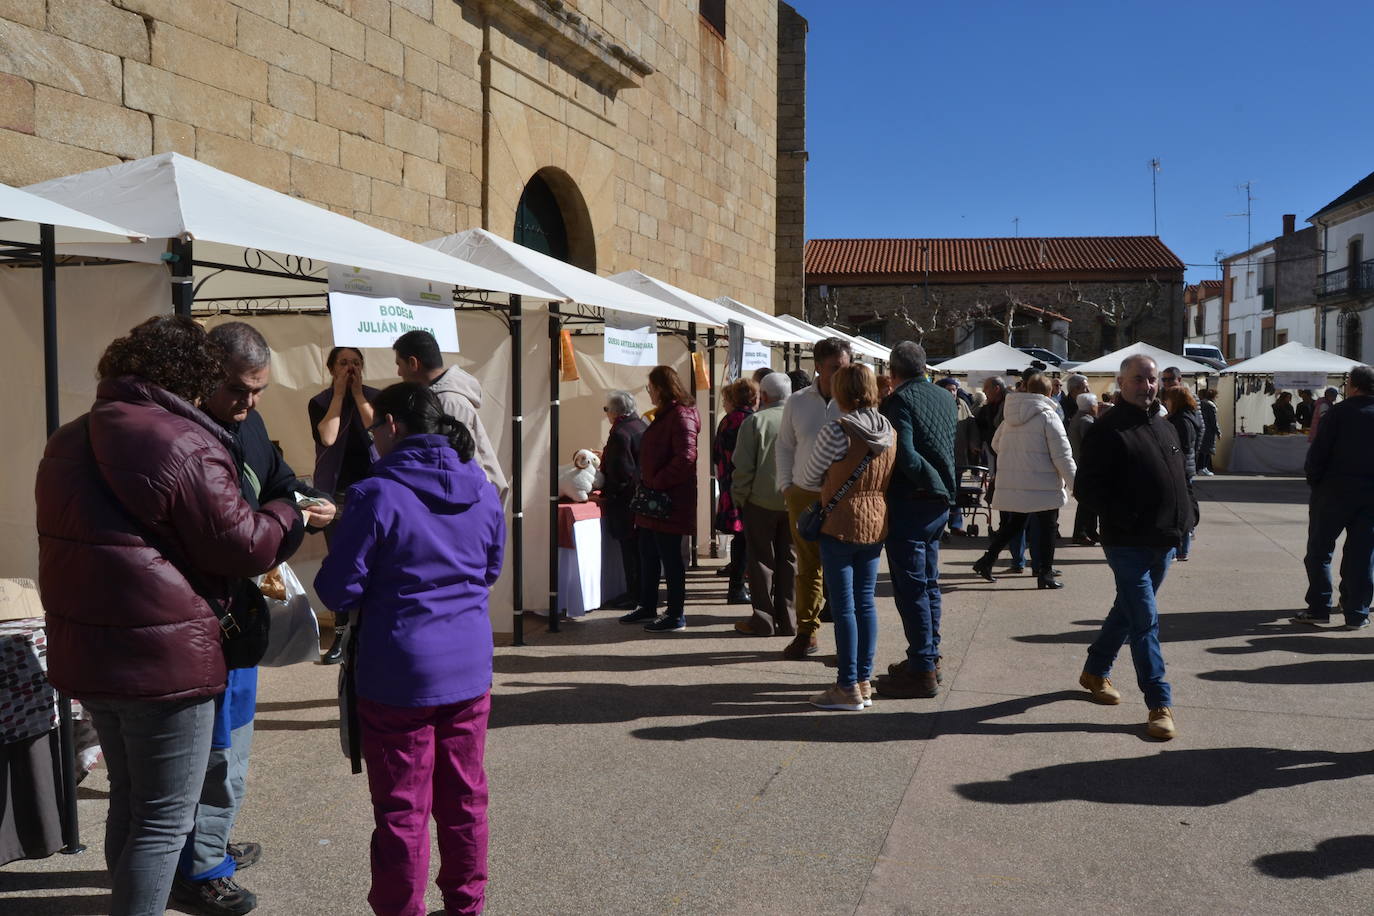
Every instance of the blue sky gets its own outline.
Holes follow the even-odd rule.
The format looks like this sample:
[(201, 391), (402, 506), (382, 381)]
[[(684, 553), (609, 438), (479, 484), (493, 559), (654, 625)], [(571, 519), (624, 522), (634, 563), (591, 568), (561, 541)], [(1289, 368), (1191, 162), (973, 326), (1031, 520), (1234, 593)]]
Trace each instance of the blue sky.
[[(1017, 216), (1021, 236), (1152, 234), (1150, 158), (1158, 157), (1158, 234), (1186, 263), (1211, 265), (1218, 249), (1233, 254), (1246, 248), (1246, 220), (1242, 182), (1252, 182), (1254, 242), (1280, 234), (1282, 213), (1297, 213), (1299, 229), (1311, 214), (1374, 170), (1374, 73), (1370, 67), (1374, 15), (1367, 4), (1348, 2), (996, 2), (865, 0), (789, 0), (808, 21), (807, 237), (970, 237), (1014, 235)], [(1189, 282), (1218, 276), (1212, 267), (1189, 267)]]

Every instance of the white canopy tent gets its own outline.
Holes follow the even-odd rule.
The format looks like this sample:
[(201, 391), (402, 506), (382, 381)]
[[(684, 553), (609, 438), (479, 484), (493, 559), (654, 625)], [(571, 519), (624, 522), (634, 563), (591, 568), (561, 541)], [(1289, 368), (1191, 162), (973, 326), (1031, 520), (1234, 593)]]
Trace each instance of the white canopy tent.
[(1223, 374), (1268, 375), (1280, 373), (1301, 373), (1335, 375), (1343, 375), (1363, 363), (1293, 341), (1222, 370)]
[(810, 342), (813, 343), (831, 336), (820, 328), (793, 316), (784, 314), (774, 316), (776, 320), (795, 329), (800, 333), (810, 337)]
[(630, 270), (609, 277), (611, 281), (642, 293), (702, 314), (701, 323), (724, 328), (729, 320), (737, 320), (743, 325), (745, 336), (754, 340), (770, 342), (793, 342), (797, 336), (772, 323), (720, 302), (709, 300), (635, 270)]
[(1026, 353), (1007, 344), (999, 341), (940, 362), (932, 367), (945, 374), (1000, 374), (1011, 370), (1024, 371), (1030, 368), (1035, 358)]
[(753, 318), (758, 322), (774, 329), (769, 337), (760, 335), (757, 339), (781, 343), (811, 344), (825, 335), (792, 325), (782, 320), (789, 316), (773, 315), (762, 311), (728, 296), (722, 296), (715, 299), (716, 303), (734, 311)]
[(849, 342), (854, 350), (871, 358), (884, 361), (890, 359), (890, 349), (865, 338), (859, 337), (829, 326), (824, 326), (819, 329), (827, 336), (834, 336)]
[[(166, 153), (41, 183), (27, 188), (35, 194), (101, 218), (116, 219), (154, 240), (113, 256), (98, 245), (65, 246), (61, 251), (155, 262), (163, 259), (165, 238), (184, 245), (195, 243), (194, 257), (206, 272), (197, 285), (204, 284), (214, 269), (237, 272), (240, 282), (225, 295), (242, 295), (246, 276), (263, 276), (261, 252), (283, 255), (283, 260), (267, 259), (283, 269), (265, 274), (286, 281), (294, 274), (303, 281), (298, 288), (272, 287), (280, 299), (293, 293), (316, 293), (325, 268), (333, 264), (470, 288), (537, 297), (546, 293), (499, 272), (446, 257), (428, 248), (328, 210), (250, 182), (176, 153)], [(173, 277), (189, 277), (191, 251), (178, 251), (173, 244)], [(192, 290), (178, 288), (177, 308), (189, 312)]]
[(1214, 368), (1144, 342), (1138, 342), (1092, 360), (1079, 364), (1071, 370), (1075, 373), (1085, 375), (1118, 375), (1122, 361), (1131, 356), (1140, 355), (1147, 356), (1154, 360), (1159, 370), (1171, 367), (1178, 368), (1183, 376), (1207, 375), (1217, 373)]
[(85, 241), (100, 243), (126, 245), (130, 242), (143, 242), (147, 237), (145, 233), (114, 224), (22, 189), (0, 184), (0, 233), (6, 242), (39, 243), (39, 227), (45, 225), (52, 226), (55, 231), (55, 243), (70, 244)]

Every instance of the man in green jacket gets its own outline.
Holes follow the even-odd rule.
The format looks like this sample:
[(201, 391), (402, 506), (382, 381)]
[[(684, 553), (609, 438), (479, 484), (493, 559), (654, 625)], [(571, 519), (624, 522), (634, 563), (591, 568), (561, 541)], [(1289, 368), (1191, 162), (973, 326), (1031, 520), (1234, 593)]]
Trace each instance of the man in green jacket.
[(957, 418), (956, 404), (947, 391), (926, 378), (926, 354), (920, 345), (906, 340), (891, 350), (890, 370), (898, 387), (881, 403), (880, 411), (892, 423), (897, 435), (896, 461), (888, 492), (889, 522), (886, 548), (895, 601), (908, 643), (906, 658), (890, 666), (888, 674), (879, 678), (877, 689), (881, 696), (896, 698), (934, 697), (938, 692), (940, 651), (941, 594), (938, 579), (939, 542), (956, 494), (954, 449)]
[(784, 403), (791, 393), (790, 381), (784, 373), (771, 373), (760, 382), (760, 408), (740, 426), (733, 458), (732, 499), (742, 508), (748, 573), (753, 609), (751, 617), (734, 625), (740, 634), (757, 636), (778, 635), (791, 637), (796, 635), (795, 596), (795, 556), (789, 519), (784, 498), (779, 489), (774, 450), (780, 433)]

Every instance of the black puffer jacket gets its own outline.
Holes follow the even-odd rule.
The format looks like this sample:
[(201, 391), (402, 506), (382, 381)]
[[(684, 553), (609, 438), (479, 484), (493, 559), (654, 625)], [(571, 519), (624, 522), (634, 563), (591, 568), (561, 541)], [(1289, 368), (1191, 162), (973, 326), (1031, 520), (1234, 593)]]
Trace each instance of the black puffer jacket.
[(1075, 485), (1075, 498), (1099, 513), (1101, 538), (1104, 546), (1168, 547), (1180, 545), (1183, 533), (1197, 525), (1197, 509), (1187, 482), (1183, 451), (1174, 428), (1167, 419), (1123, 402), (1110, 409), (1085, 435)]
[(1184, 457), (1186, 479), (1191, 482), (1196, 474), (1196, 462), (1200, 444), (1204, 433), (1204, 421), (1199, 411), (1195, 409), (1170, 414), (1168, 420), (1177, 433)]

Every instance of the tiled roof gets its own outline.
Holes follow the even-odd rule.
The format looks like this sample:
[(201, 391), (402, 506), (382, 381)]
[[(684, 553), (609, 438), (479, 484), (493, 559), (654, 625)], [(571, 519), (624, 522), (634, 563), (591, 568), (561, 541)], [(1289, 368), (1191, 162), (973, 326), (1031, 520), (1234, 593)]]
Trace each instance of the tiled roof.
[(1219, 294), (1224, 286), (1222, 280), (1201, 280), (1200, 285), (1205, 293), (1212, 294)]
[(923, 274), (978, 273), (1096, 271), (1184, 270), (1184, 263), (1155, 236), (1111, 237), (920, 239), (812, 239), (805, 246), (805, 269), (807, 274)]
[(1329, 203), (1314, 214), (1308, 219), (1313, 219), (1329, 211), (1365, 197), (1374, 194), (1374, 173), (1371, 173), (1334, 200)]

